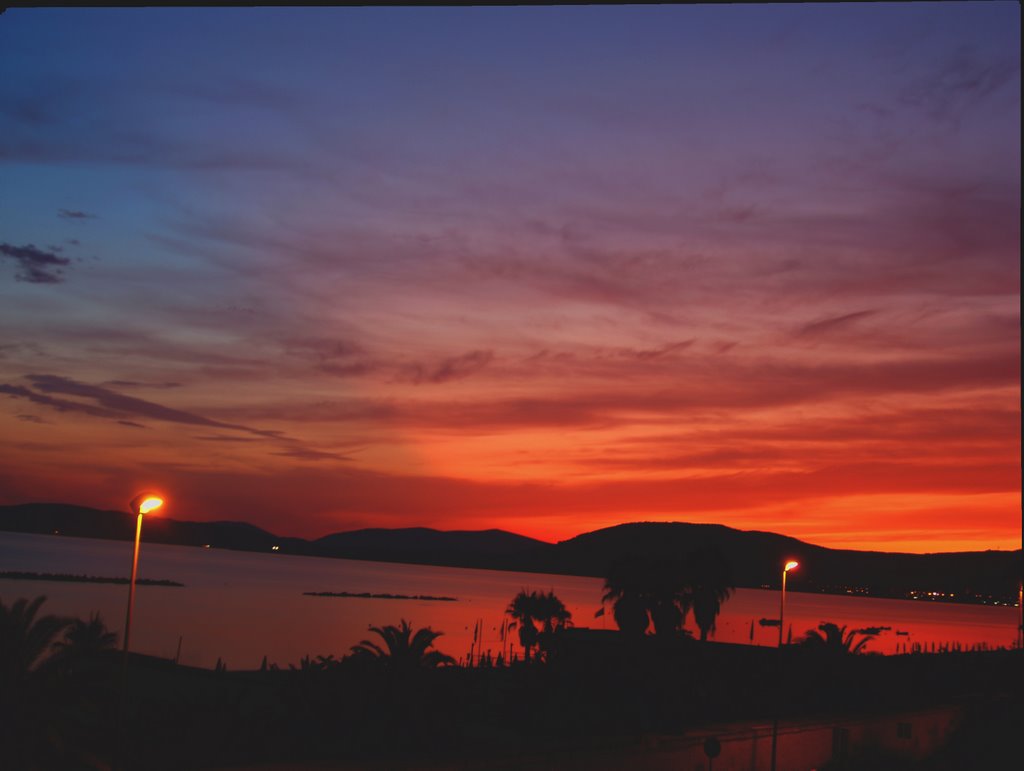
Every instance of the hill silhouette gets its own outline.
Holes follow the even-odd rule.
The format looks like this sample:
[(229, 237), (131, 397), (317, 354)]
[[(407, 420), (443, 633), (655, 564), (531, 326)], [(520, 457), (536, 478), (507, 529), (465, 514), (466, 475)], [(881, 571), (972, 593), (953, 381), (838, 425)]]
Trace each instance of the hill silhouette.
[[(268, 552), (276, 546), (278, 553), (402, 563), (603, 577), (614, 562), (627, 557), (683, 556), (697, 548), (712, 545), (721, 549), (732, 565), (738, 587), (777, 587), (781, 563), (790, 558), (801, 562), (801, 569), (790, 574), (791, 590), (902, 596), (912, 591), (944, 593), (966, 601), (990, 598), (1013, 600), (1021, 573), (1021, 550), (914, 554), (831, 549), (772, 532), (742, 531), (722, 525), (654, 522), (628, 523), (591, 532), (554, 544), (495, 529), (476, 531), (442, 531), (428, 528), (364, 529), (331, 534), (315, 540), (279, 536), (245, 522), (195, 522), (155, 517), (148, 518), (143, 538), (149, 542)], [(127, 513), (59, 503), (32, 503), (0, 507), (0, 530), (122, 540), (134, 538), (134, 517)]]
[[(70, 504), (54, 503), (30, 503), (10, 506), (0, 506), (0, 530), (119, 540), (133, 540), (135, 535), (135, 517), (127, 512), (104, 510)], [(306, 553), (308, 542), (303, 539), (279, 537), (251, 524), (242, 522), (200, 522), (176, 520), (164, 517), (151, 516), (146, 518), (143, 538), (149, 542), (194, 546), (210, 545), (215, 547), (251, 551), (270, 551), (275, 544), (283, 551), (294, 553)]]
[(717, 546), (729, 559), (739, 587), (779, 586), (781, 565), (790, 558), (801, 562), (801, 568), (789, 574), (788, 586), (795, 591), (826, 591), (836, 593), (864, 593), (880, 596), (903, 596), (912, 591), (931, 591), (955, 595), (1014, 599), (1021, 572), (1021, 551), (956, 552), (925, 554), (830, 549), (771, 532), (737, 530), (723, 525), (651, 522), (625, 524), (583, 534), (556, 545), (559, 566), (581, 575), (605, 575), (602, 568), (625, 556), (652, 557), (678, 556), (703, 546)]
[(551, 545), (545, 542), (497, 529), (477, 531), (443, 531), (427, 528), (413, 528), (393, 529), (371, 528), (332, 534), (313, 541), (310, 545), (311, 553), (323, 556), (394, 562), (505, 569), (523, 569), (518, 566), (533, 555), (544, 553)]

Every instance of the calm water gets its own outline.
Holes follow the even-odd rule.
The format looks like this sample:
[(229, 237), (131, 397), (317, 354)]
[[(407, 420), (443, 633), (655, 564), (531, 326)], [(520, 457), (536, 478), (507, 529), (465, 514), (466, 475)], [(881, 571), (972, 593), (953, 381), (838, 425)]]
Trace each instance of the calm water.
[[(503, 649), (499, 634), (504, 609), (520, 589), (554, 590), (572, 613), (576, 626), (615, 628), (612, 618), (594, 618), (603, 592), (601, 579), (290, 556), (142, 543), (138, 575), (143, 578), (176, 580), (187, 585), (183, 588), (138, 586), (132, 633), (132, 650), (173, 658), (181, 638), (181, 663), (212, 668), (219, 656), (232, 669), (257, 668), (264, 656), (282, 666), (299, 661), (303, 655), (341, 655), (366, 636), (368, 625), (397, 624), (400, 618), (444, 632), (436, 647), (460, 659), (469, 652), (476, 620), (481, 619), (485, 630), (483, 648), (496, 655)], [(1016, 638), (1017, 609), (787, 592), (786, 620), (796, 637), (826, 619), (849, 627), (892, 626), (868, 645), (867, 650), (893, 654), (902, 643), (1011, 646)], [(14, 570), (116, 576), (130, 575), (131, 543), (0, 532), (0, 571)], [(98, 610), (111, 630), (123, 630), (127, 586), (0, 580), (0, 598), (8, 603), (18, 598), (46, 594), (45, 612), (85, 617)], [(779, 592), (741, 588), (724, 606), (714, 640), (749, 643), (751, 620), (778, 616)], [(458, 602), (306, 597), (304, 591), (364, 592), (457, 597)], [(754, 645), (776, 645), (779, 630), (754, 624)], [(687, 628), (696, 630), (691, 616)]]

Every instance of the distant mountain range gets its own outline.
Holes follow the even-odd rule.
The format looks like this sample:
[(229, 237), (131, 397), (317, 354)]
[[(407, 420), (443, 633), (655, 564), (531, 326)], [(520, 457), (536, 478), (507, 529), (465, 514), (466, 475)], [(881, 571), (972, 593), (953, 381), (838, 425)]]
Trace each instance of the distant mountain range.
[[(782, 562), (796, 558), (802, 567), (790, 574), (789, 588), (796, 591), (819, 591), (897, 597), (934, 592), (937, 599), (1014, 602), (1021, 575), (1022, 551), (998, 551), (913, 554), (830, 549), (771, 532), (743, 531), (720, 525), (680, 523), (631, 523), (594, 531), (554, 544), (495, 529), (478, 531), (440, 531), (426, 528), (368, 529), (337, 533), (313, 540), (278, 536), (245, 522), (194, 522), (152, 516), (146, 520), (143, 537), (149, 542), (323, 557), (584, 576), (604, 577), (611, 563), (626, 557), (682, 556), (700, 546), (717, 545), (732, 564), (736, 584), (741, 587), (778, 587)], [(134, 539), (134, 517), (127, 513), (56, 503), (33, 503), (0, 507), (0, 531), (8, 531), (122, 540)]]

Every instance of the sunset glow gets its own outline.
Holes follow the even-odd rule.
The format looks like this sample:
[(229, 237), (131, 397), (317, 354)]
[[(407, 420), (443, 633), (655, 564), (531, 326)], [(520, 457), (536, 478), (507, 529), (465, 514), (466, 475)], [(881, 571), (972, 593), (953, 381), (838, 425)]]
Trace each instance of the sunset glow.
[(313, 537), (363, 527), (499, 528), (550, 541), (629, 521), (686, 521), (776, 532), (831, 547), (916, 552), (1021, 548), (1020, 340), (1020, 10), (1015, 2), (792, 5), (240, 9), (7, 9), (0, 22), (0, 260), (0, 504), (55, 500), (120, 510), (131, 493), (150, 488), (169, 493), (175, 519), (245, 520), (284, 536)]

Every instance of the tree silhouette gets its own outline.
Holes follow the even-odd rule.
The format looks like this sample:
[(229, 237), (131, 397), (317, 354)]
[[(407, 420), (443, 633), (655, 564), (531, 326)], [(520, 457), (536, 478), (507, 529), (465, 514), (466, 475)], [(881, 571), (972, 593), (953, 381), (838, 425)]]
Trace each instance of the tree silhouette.
[(656, 636), (670, 637), (683, 630), (688, 614), (693, 602), (693, 596), (689, 583), (689, 577), (686, 564), (683, 559), (664, 558), (653, 562), (650, 566), (652, 577), (652, 603), (650, 614)]
[(50, 655), (54, 650), (57, 636), (71, 624), (70, 619), (49, 615), (36, 618), (39, 609), (46, 600), (46, 596), (40, 596), (29, 602), (26, 598), (17, 599), (9, 608), (0, 599), (0, 688), (5, 686), (9, 688), (30, 678), (38, 671), (52, 664)]
[(613, 564), (606, 579), (602, 603), (613, 602), (613, 615), (621, 631), (632, 636), (642, 636), (652, 623), (658, 637), (672, 636), (682, 628), (692, 603), (692, 596), (688, 587), (687, 573), (683, 560), (667, 558), (653, 560), (630, 558)]
[(82, 703), (80, 712), (88, 709), (88, 704), (95, 700), (112, 697), (112, 683), (108, 682), (109, 658), (106, 654), (116, 649), (117, 634), (108, 630), (99, 614), (94, 612), (87, 621), (74, 618), (66, 628), (63, 638), (54, 643), (53, 665), (60, 669), (61, 676), (67, 680), (78, 701)]
[(69, 656), (74, 658), (91, 657), (104, 651), (113, 650), (116, 646), (118, 637), (116, 633), (108, 630), (99, 613), (93, 613), (88, 620), (74, 619), (66, 629), (63, 640), (57, 641), (55, 647), (62, 657)]
[[(831, 622), (823, 622), (815, 629), (808, 630), (799, 643), (807, 649), (837, 655), (850, 655), (860, 653), (868, 642), (876, 637), (876, 635), (863, 633), (853, 630), (847, 631), (847, 625), (840, 627)], [(861, 639), (856, 639), (859, 634)]]
[(572, 625), (572, 615), (561, 600), (550, 590), (546, 593), (534, 591), (529, 593), (524, 588), (513, 599), (506, 612), (516, 620), (508, 628), (518, 627), (520, 642), (523, 646), (529, 661), (532, 648), (537, 647), (548, 655), (555, 645), (559, 633), (565, 628)]
[(635, 637), (645, 635), (650, 623), (647, 599), (645, 595), (644, 564), (634, 558), (616, 561), (610, 568), (604, 585), (605, 593), (602, 598), (602, 608), (599, 614), (604, 613), (604, 604), (611, 602), (614, 620), (622, 633)]
[(505, 612), (515, 620), (507, 628), (517, 628), (520, 643), (524, 649), (526, 661), (530, 661), (532, 649), (539, 644), (539, 632), (535, 622), (540, 619), (541, 610), (536, 600), (536, 593), (529, 593), (523, 588), (513, 599)]
[(40, 596), (31, 601), (21, 598), (8, 607), (0, 599), (0, 754), (0, 768), (34, 768), (44, 762), (56, 764), (68, 732), (66, 710), (68, 702), (65, 679), (61, 677), (60, 657), (53, 655), (57, 638), (71, 622), (67, 619), (52, 615), (38, 616), (39, 610), (47, 597)]
[(443, 633), (434, 631), (428, 627), (419, 629), (414, 633), (409, 621), (402, 619), (399, 626), (370, 627), (369, 630), (383, 639), (384, 647), (366, 639), (351, 648), (353, 656), (358, 658), (365, 657), (376, 661), (386, 668), (398, 671), (422, 669), (455, 664), (455, 659), (437, 650), (428, 650)]
[(548, 593), (536, 593), (535, 600), (539, 619), (543, 625), (541, 634), (552, 635), (572, 624), (571, 620), (572, 616), (564, 604), (550, 589)]
[(693, 552), (688, 559), (687, 570), (691, 594), (694, 619), (700, 630), (700, 639), (705, 642), (709, 635), (715, 632), (716, 620), (723, 603), (732, 596), (735, 587), (731, 566), (724, 555), (718, 547), (710, 546)]

